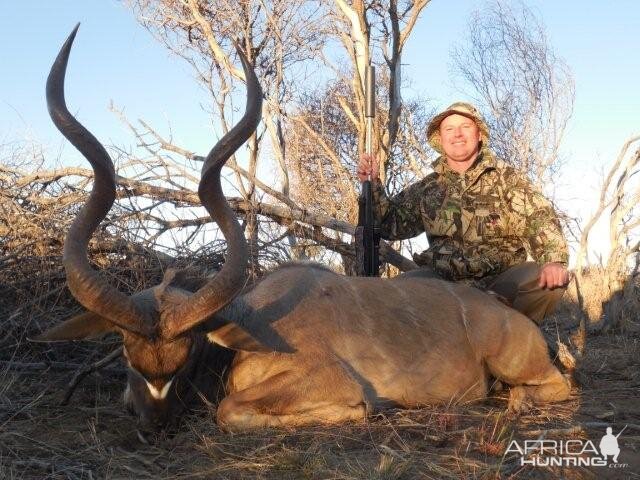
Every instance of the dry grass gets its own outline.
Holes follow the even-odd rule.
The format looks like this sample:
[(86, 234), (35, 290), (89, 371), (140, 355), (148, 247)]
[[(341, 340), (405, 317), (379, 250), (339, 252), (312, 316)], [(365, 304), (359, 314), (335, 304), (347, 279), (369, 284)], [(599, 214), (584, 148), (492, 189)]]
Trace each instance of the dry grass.
[[(640, 276), (636, 275), (625, 279), (610, 280), (610, 274), (602, 267), (591, 267), (583, 273), (584, 279), (580, 288), (582, 296), (582, 309), (592, 327), (603, 328), (602, 321), (606, 319), (607, 328), (618, 327), (623, 329), (629, 324), (633, 324), (637, 319), (637, 313), (640, 309)], [(572, 304), (578, 304), (577, 282), (572, 282), (569, 287), (566, 296)], [(610, 288), (611, 283), (618, 283), (622, 285), (617, 289)], [(567, 313), (575, 312), (575, 308), (570, 304)]]
[[(117, 337), (96, 342), (50, 345), (32, 344), (26, 339), (78, 309), (64, 288), (64, 280), (54, 258), (44, 269), (41, 257), (32, 257), (32, 264), (22, 261), (19, 275), (3, 269), (0, 308), (0, 478), (14, 479), (171, 478), (278, 478), (392, 479), (413, 478), (454, 479), (465, 478), (594, 478), (621, 473), (602, 469), (520, 467), (518, 455), (504, 453), (511, 440), (589, 438), (596, 441), (604, 434), (604, 424), (631, 425), (620, 439), (622, 449), (621, 460), (629, 464), (622, 478), (637, 478), (640, 474), (640, 402), (637, 397), (640, 392), (640, 331), (637, 317), (628, 321), (626, 329), (588, 337), (586, 353), (578, 365), (583, 385), (575, 388), (570, 401), (537, 408), (513, 419), (505, 414), (507, 392), (501, 392), (483, 402), (465, 406), (386, 411), (368, 419), (366, 423), (292, 430), (274, 429), (248, 434), (223, 434), (213, 422), (215, 406), (188, 415), (176, 434), (163, 436), (153, 446), (139, 441), (134, 420), (124, 410), (120, 399), (125, 379), (125, 369), (119, 361), (85, 378), (67, 406), (60, 406), (67, 384), (79, 366), (97, 360), (119, 346)], [(139, 259), (134, 268), (109, 270), (122, 284), (136, 289), (140, 283), (157, 280), (160, 265)], [(568, 337), (567, 327), (576, 317), (575, 306), (569, 300), (549, 323), (549, 338)]]

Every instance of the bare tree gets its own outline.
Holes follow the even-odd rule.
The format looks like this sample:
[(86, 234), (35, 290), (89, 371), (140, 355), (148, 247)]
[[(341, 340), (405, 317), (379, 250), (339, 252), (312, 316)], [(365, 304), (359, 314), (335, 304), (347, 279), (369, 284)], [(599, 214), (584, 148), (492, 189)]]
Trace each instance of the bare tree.
[[(626, 308), (626, 303), (631, 302), (634, 309), (639, 306), (634, 285), (629, 280), (633, 267), (637, 276), (637, 267), (640, 255), (640, 211), (638, 207), (640, 200), (640, 186), (637, 176), (640, 172), (640, 135), (628, 138), (623, 144), (617, 157), (613, 162), (602, 184), (597, 208), (583, 228), (575, 268), (578, 285), (584, 284), (584, 270), (589, 244), (590, 235), (594, 226), (608, 213), (609, 239), (609, 251), (606, 262), (600, 274), (602, 278), (602, 286), (595, 311), (589, 311), (592, 321), (599, 321), (602, 311), (602, 307), (606, 305), (604, 322), (607, 328), (623, 320), (623, 312)], [(585, 304), (583, 296), (579, 291), (579, 302)]]
[[(358, 125), (349, 115), (356, 107), (349, 85), (332, 81), (316, 91), (310, 92), (302, 99), (285, 131), (286, 141), (289, 147), (288, 164), (292, 179), (292, 198), (311, 212), (321, 212), (350, 223), (357, 222), (357, 198), (359, 186), (356, 179), (355, 172), (359, 156)], [(404, 100), (395, 143), (389, 150), (389, 155), (385, 165), (387, 189), (391, 192), (396, 192), (426, 174), (430, 152), (426, 148), (425, 132), (429, 116), (422, 101)], [(382, 100), (378, 109), (378, 122), (385, 123), (387, 113)], [(382, 78), (379, 83), (380, 98), (385, 99), (385, 82)]]
[[(364, 89), (365, 71), (368, 64), (376, 65), (378, 90), (377, 113), (373, 131), (373, 147), (381, 164), (381, 178), (396, 186), (401, 178), (408, 179), (405, 171), (400, 175), (399, 163), (411, 162), (415, 168), (409, 172), (415, 174), (420, 170), (418, 158), (424, 153), (420, 137), (423, 130), (424, 115), (416, 104), (406, 116), (415, 122), (400, 122), (405, 109), (400, 96), (400, 66), (402, 51), (421, 13), (429, 2), (425, 0), (414, 2), (383, 1), (377, 2), (325, 0), (324, 4), (330, 12), (328, 31), (337, 44), (342, 47), (325, 56), (325, 61), (334, 74), (332, 79), (304, 96), (291, 115), (292, 120), (287, 129), (291, 170), (296, 173), (297, 200), (311, 208), (320, 209), (347, 221), (355, 222), (357, 214), (357, 190), (354, 171), (360, 154), (364, 151), (366, 126)], [(348, 259), (343, 259), (346, 271), (350, 271)], [(391, 179), (386, 176), (388, 171), (398, 174)]]
[(347, 58), (347, 68), (332, 67), (336, 77), (336, 85), (342, 85), (338, 100), (346, 118), (352, 123), (357, 133), (358, 153), (364, 152), (365, 126), (365, 100), (364, 91), (365, 69), (369, 63), (378, 66), (379, 82), (381, 89), (378, 107), (380, 113), (374, 127), (374, 147), (380, 157), (382, 173), (384, 179), (387, 164), (398, 135), (402, 105), (400, 94), (400, 71), (402, 51), (412, 32), (420, 15), (430, 0), (410, 1), (395, 1), (367, 2), (355, 0), (349, 4), (343, 0), (335, 0), (332, 18), (332, 35), (342, 46)]
[[(143, 24), (173, 52), (186, 60), (197, 71), (197, 76), (211, 96), (216, 118), (220, 119), (223, 134), (229, 119), (229, 107), (235, 80), (242, 80), (242, 75), (232, 62), (231, 42), (239, 43), (256, 69), (266, 95), (263, 109), (264, 129), (251, 139), (247, 166), (243, 168), (234, 158), (228, 164), (235, 173), (234, 183), (243, 200), (255, 207), (259, 202), (256, 191), (263, 192), (295, 210), (303, 210), (313, 215), (331, 215), (344, 222), (354, 222), (357, 202), (353, 166), (364, 146), (364, 67), (370, 62), (376, 63), (382, 71), (380, 77), (384, 99), (375, 132), (375, 141), (386, 172), (390, 157), (400, 151), (412, 154), (402, 158), (417, 167), (416, 152), (421, 152), (420, 142), (410, 129), (400, 128), (401, 102), (399, 94), (399, 69), (402, 49), (428, 0), (417, 2), (354, 2), (319, 0), (274, 1), (256, 0), (206, 2), (197, 0), (165, 0), (154, 2), (147, 0), (130, 0), (130, 4)], [(324, 90), (333, 91), (331, 100), (344, 128), (342, 134), (351, 136), (352, 140), (333, 138), (338, 131), (319, 127), (328, 120), (318, 114), (306, 86), (302, 73), (311, 63), (306, 60), (322, 58), (324, 44), (333, 38), (344, 48), (336, 61), (324, 55), (327, 65), (346, 60), (347, 67), (333, 68), (338, 80), (330, 80)], [(198, 160), (200, 156), (175, 143), (144, 122), (135, 127), (125, 119), (143, 147), (155, 158), (176, 154), (190, 160)], [(257, 161), (270, 158), (282, 178), (279, 192), (257, 179)], [(330, 198), (319, 205), (316, 197), (303, 196), (305, 185), (317, 190), (317, 181), (322, 179)], [(250, 210), (247, 220), (247, 236), (257, 246), (259, 228), (254, 211)], [(323, 231), (313, 238), (333, 243), (349, 241), (340, 233)], [(311, 232), (297, 224), (284, 224), (289, 231), (289, 243), (294, 247), (293, 232)], [(297, 163), (298, 182), (292, 185), (287, 171)], [(413, 120), (421, 127), (424, 119), (417, 108), (412, 110)], [(337, 145), (344, 140), (356, 148), (340, 149)], [(395, 147), (399, 134), (403, 141), (401, 150)], [(290, 161), (291, 155), (298, 159), (305, 157), (304, 162)], [(279, 236), (277, 231), (272, 231), (270, 241)], [(304, 241), (298, 252), (305, 254)], [(320, 154), (306, 156), (313, 150)]]
[[(267, 143), (281, 180), (280, 191), (285, 198), (289, 195), (289, 179), (285, 167), (286, 147), (282, 133), (286, 104), (294, 94), (294, 85), (301, 83), (302, 70), (296, 69), (296, 65), (314, 57), (322, 44), (322, 32), (318, 23), (321, 17), (320, 7), (316, 1), (304, 0), (255, 0), (207, 2), (203, 0), (164, 0), (160, 1), (130, 0), (130, 4), (142, 24), (148, 29), (174, 53), (187, 61), (194, 70), (201, 84), (211, 96), (212, 114), (215, 125), (220, 125), (220, 134), (225, 134), (233, 120), (233, 93), (239, 81), (244, 81), (242, 72), (232, 61), (235, 43), (241, 46), (258, 75), (265, 94), (263, 106), (263, 129), (251, 138), (246, 163), (246, 175), (235, 172), (234, 184), (242, 198), (252, 204), (257, 201), (256, 178), (259, 159), (266, 157), (260, 154), (264, 134), (267, 133)], [(245, 219), (245, 227), (255, 261), (256, 260), (259, 229), (256, 213), (250, 210)], [(168, 139), (161, 143), (161, 149), (180, 155), (189, 151)], [(159, 134), (147, 125), (139, 135), (149, 135), (157, 140)], [(239, 167), (241, 159), (231, 158), (230, 167)], [(254, 268), (258, 268), (258, 262), (252, 261)]]
[(469, 22), (468, 38), (465, 44), (456, 45), (452, 52), (452, 68), (454, 76), (463, 79), (462, 89), (474, 99), (485, 113), (491, 130), (491, 145), (498, 156), (528, 173), (531, 180), (542, 186), (560, 166), (559, 148), (573, 110), (574, 96), (574, 84), (569, 68), (553, 51), (548, 40), (542, 23), (524, 3), (498, 0), (489, 4), (481, 10), (473, 13)]

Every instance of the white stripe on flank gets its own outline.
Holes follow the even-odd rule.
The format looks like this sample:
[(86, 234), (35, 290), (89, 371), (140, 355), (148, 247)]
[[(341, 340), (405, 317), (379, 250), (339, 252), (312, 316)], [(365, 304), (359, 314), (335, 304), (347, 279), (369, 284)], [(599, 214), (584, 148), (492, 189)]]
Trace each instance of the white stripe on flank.
[(173, 378), (163, 386), (162, 390), (159, 390), (147, 381), (145, 380), (148, 389), (152, 397), (157, 400), (161, 400), (165, 398), (169, 391), (171, 385), (173, 381)]
[(446, 286), (447, 289), (451, 294), (457, 301), (459, 305), (466, 336), (470, 346), (475, 356), (478, 357), (474, 346), (469, 336), (469, 324), (467, 316), (467, 309), (463, 299), (455, 292), (454, 288), (453, 283), (449, 282), (443, 282)]

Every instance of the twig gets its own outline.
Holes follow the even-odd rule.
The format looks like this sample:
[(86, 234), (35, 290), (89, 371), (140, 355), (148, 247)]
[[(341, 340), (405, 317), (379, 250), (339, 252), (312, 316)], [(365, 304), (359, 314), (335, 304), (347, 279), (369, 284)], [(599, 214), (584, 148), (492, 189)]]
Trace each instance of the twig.
[(70, 399), (78, 385), (88, 374), (98, 370), (113, 362), (115, 360), (122, 355), (123, 347), (121, 346), (102, 359), (84, 367), (77, 372), (69, 383), (63, 401), (62, 399), (61, 405), (67, 405)]
[[(24, 304), (23, 304), (14, 311), (8, 319), (8, 321), (12, 321), (24, 312), (27, 308), (52, 296), (59, 293), (66, 288), (66, 283), (54, 288)], [(50, 275), (49, 278), (49, 283), (54, 278), (63, 278), (60, 274), (54, 277)], [(33, 277), (28, 279), (32, 284), (34, 281)]]
[[(611, 423), (601, 422), (586, 422), (582, 423), (578, 423), (573, 426), (568, 428), (558, 429), (536, 430), (522, 432), (523, 435), (538, 436), (542, 435), (546, 437), (546, 436), (550, 435), (554, 436), (559, 435), (570, 435), (582, 433), (589, 428), (603, 428), (610, 427)], [(630, 424), (625, 424), (628, 429), (640, 431), (640, 425), (633, 424), (629, 423)]]
[[(0, 360), (0, 370), (4, 371), (6, 370), (17, 371), (21, 373), (28, 373), (32, 372), (40, 374), (45, 370), (61, 371), (78, 370), (84, 366), (82, 364), (67, 362), (51, 361), (53, 362), (21, 362), (13, 360)], [(109, 370), (115, 373), (121, 373), (120, 369), (113, 368)]]

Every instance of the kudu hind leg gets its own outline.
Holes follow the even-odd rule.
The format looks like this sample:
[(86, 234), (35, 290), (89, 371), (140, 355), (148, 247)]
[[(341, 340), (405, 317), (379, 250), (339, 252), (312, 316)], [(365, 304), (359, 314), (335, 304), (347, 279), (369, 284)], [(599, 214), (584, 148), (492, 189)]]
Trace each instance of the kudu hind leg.
[(540, 404), (544, 403), (561, 401), (567, 399), (570, 393), (570, 383), (553, 364), (549, 356), (547, 345), (538, 327), (527, 318), (518, 314), (509, 319), (509, 325), (502, 338), (498, 353), (485, 359), (489, 370), (493, 376), (511, 385), (509, 404), (509, 411), (522, 411), (529, 402)]
[(297, 372), (288, 371), (271, 377), (256, 385), (231, 394), (222, 400), (217, 409), (217, 421), (221, 428), (230, 431), (242, 431), (268, 427), (293, 427), (314, 424), (331, 424), (364, 419), (366, 415), (366, 408), (360, 387), (350, 379), (346, 384), (342, 378), (334, 378), (330, 384), (323, 384), (317, 377), (311, 380), (308, 372), (303, 375)]

